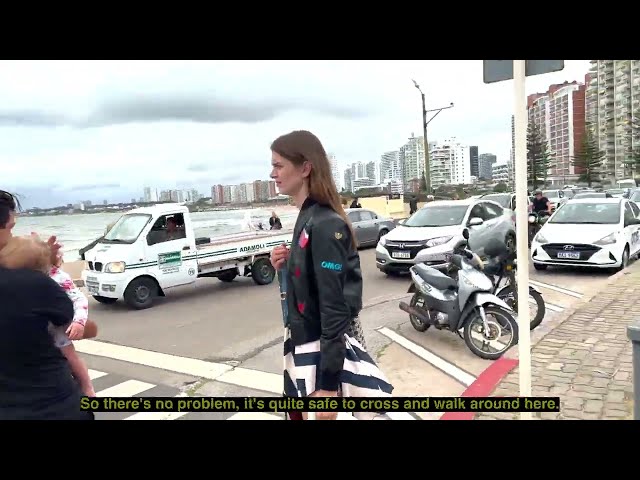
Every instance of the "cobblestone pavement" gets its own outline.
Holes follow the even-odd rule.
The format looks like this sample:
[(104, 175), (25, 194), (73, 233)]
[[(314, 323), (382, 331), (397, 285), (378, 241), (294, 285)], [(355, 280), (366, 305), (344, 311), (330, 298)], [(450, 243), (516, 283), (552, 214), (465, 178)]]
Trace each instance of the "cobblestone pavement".
[[(532, 339), (532, 396), (560, 396), (562, 410), (558, 413), (537, 413), (532, 416), (537, 419), (597, 419), (610, 420), (633, 419), (633, 396), (631, 343), (627, 336), (627, 328), (640, 313), (640, 261), (636, 261), (624, 271), (614, 276), (605, 287), (575, 308), (559, 325), (534, 344)], [(499, 384), (491, 396), (519, 396), (519, 370), (516, 366)], [(484, 412), (475, 416), (479, 420), (506, 419), (519, 419), (520, 414)]]

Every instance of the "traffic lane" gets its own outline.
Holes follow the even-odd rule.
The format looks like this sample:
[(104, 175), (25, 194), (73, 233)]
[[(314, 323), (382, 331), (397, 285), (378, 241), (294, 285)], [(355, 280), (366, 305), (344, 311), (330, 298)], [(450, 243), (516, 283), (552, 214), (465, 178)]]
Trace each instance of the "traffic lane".
[[(113, 305), (103, 305), (90, 298), (90, 317), (99, 324), (99, 340), (143, 349), (220, 362), (232, 360), (245, 360), (272, 343), (277, 343), (282, 336), (281, 309), (277, 282), (264, 286), (257, 285), (249, 278), (239, 277), (227, 284), (214, 278), (201, 278), (194, 284), (168, 290), (165, 297), (160, 297), (152, 308), (138, 311), (130, 309), (121, 300)], [(408, 279), (387, 278), (376, 269), (374, 248), (360, 250), (363, 281), (363, 296), (365, 304), (407, 292)]]

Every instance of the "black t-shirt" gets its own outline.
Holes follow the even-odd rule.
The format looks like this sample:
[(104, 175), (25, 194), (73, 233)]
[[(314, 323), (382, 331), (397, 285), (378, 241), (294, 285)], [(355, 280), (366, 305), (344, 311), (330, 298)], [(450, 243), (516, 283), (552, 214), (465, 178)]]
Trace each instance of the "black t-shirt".
[(534, 198), (532, 203), (533, 205), (533, 211), (536, 212), (544, 211), (548, 211), (548, 209), (547, 205), (549, 201), (548, 198), (543, 196), (540, 199)]
[(68, 362), (60, 350), (54, 344), (48, 329), (49, 322), (57, 326), (69, 323), (73, 317), (73, 303), (55, 281), (43, 274), (32, 270), (8, 270), (0, 267), (0, 420), (11, 419), (21, 420), (30, 419), (90, 419), (92, 415), (80, 411), (79, 404), (82, 394), (78, 384), (72, 375)]

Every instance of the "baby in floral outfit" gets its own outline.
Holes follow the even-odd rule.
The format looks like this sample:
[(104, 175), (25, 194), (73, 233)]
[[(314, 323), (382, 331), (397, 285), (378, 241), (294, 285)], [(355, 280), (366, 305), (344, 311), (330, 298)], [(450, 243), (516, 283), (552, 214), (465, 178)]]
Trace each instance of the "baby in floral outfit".
[(95, 392), (85, 363), (79, 356), (73, 344), (72, 340), (78, 340), (83, 338), (85, 326), (88, 319), (88, 299), (77, 287), (68, 273), (64, 271), (58, 266), (52, 266), (48, 274), (65, 292), (73, 302), (74, 310), (74, 316), (72, 322), (68, 325), (57, 327), (52, 324), (49, 325), (49, 330), (54, 340), (55, 345), (61, 350), (69, 362), (73, 373), (84, 393), (88, 396), (95, 396)]

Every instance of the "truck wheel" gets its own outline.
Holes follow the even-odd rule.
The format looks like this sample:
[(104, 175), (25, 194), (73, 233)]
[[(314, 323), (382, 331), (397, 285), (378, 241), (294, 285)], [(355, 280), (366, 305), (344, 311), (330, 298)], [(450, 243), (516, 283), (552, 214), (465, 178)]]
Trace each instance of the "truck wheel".
[(234, 271), (226, 271), (222, 273), (216, 277), (221, 281), (225, 282), (229, 282), (233, 281), (236, 277), (238, 272)]
[(151, 307), (155, 298), (158, 294), (158, 286), (154, 279), (146, 277), (139, 277), (141, 278), (134, 279), (127, 287), (124, 294), (124, 300), (129, 307), (136, 309), (145, 309)]
[(272, 283), (275, 277), (276, 273), (268, 258), (260, 258), (253, 263), (251, 269), (251, 274), (253, 279), (256, 284), (261, 285), (267, 285)]
[(107, 304), (107, 305), (116, 303), (118, 299), (117, 298), (113, 298), (100, 296), (94, 295), (93, 298), (98, 302), (102, 304)]

